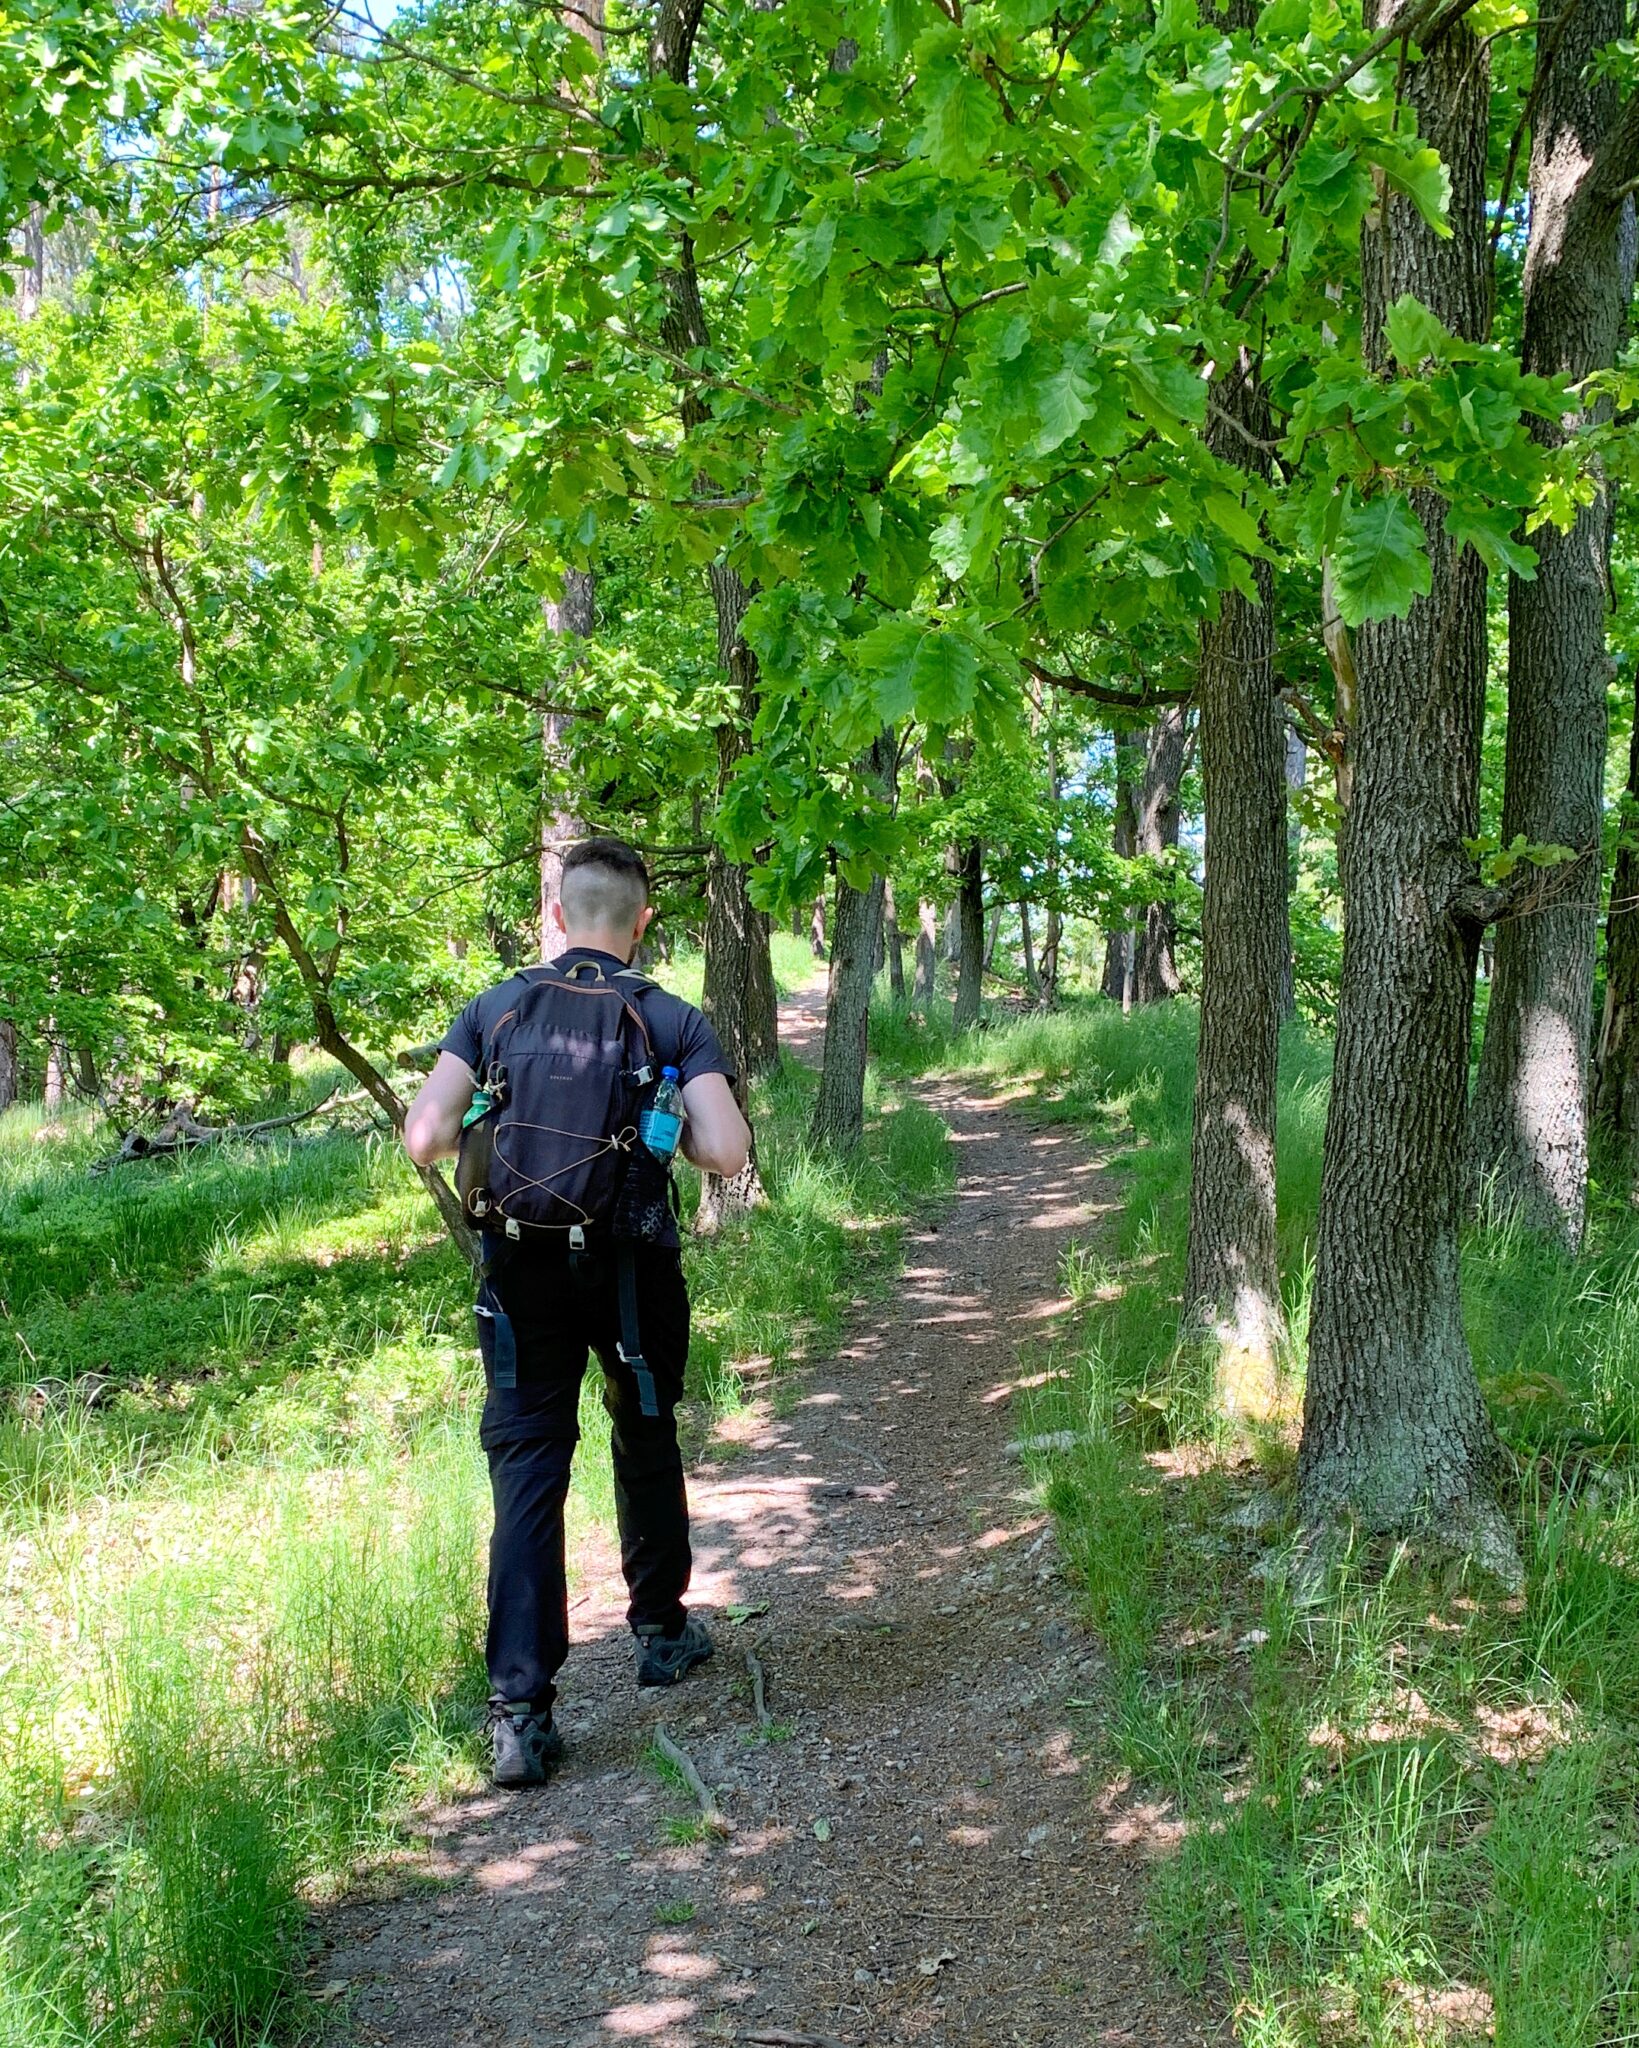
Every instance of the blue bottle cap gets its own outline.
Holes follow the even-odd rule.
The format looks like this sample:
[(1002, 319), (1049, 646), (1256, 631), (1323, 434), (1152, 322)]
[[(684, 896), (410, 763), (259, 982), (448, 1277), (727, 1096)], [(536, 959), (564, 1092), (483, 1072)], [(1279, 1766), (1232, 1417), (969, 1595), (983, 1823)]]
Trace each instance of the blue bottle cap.
[(662, 1068), (663, 1078), (668, 1078), (674, 1080), (679, 1079), (679, 1069), (674, 1066), (667, 1065)]

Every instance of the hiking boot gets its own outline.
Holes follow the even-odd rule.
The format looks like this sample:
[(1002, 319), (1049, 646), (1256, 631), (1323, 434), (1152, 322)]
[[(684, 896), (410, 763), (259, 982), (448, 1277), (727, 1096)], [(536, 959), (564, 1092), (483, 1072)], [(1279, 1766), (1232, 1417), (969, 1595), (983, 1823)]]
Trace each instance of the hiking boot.
[(657, 1633), (638, 1634), (637, 1683), (642, 1687), (674, 1685), (697, 1665), (712, 1657), (715, 1646), (704, 1624), (690, 1615), (680, 1635), (670, 1638)]
[(488, 1721), (492, 1755), (492, 1782), (499, 1788), (514, 1789), (543, 1784), (563, 1752), (563, 1739), (553, 1725), (550, 1711), (535, 1713), (527, 1703), (490, 1699)]

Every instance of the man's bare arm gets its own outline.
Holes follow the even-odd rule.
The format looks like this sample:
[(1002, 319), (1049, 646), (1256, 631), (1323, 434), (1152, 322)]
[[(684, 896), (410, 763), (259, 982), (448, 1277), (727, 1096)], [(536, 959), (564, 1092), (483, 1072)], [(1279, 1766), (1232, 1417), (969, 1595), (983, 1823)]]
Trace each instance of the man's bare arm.
[(686, 1082), (682, 1093), (687, 1116), (680, 1145), (685, 1157), (702, 1170), (730, 1178), (741, 1171), (748, 1157), (751, 1133), (727, 1079), (722, 1074), (704, 1074)]
[(457, 1152), (464, 1118), (476, 1091), (475, 1077), (463, 1061), (444, 1050), (408, 1110), (402, 1137), (407, 1153), (418, 1166), (427, 1166)]

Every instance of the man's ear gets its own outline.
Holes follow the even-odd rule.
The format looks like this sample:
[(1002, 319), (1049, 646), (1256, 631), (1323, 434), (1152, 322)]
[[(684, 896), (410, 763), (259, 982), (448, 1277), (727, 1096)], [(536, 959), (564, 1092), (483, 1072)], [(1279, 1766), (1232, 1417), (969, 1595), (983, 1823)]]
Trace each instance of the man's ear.
[(550, 906), (550, 921), (558, 931), (566, 934), (567, 928), (561, 900), (555, 899)]
[(635, 942), (640, 944), (648, 927), (656, 914), (654, 905), (646, 905), (640, 913), (635, 926)]

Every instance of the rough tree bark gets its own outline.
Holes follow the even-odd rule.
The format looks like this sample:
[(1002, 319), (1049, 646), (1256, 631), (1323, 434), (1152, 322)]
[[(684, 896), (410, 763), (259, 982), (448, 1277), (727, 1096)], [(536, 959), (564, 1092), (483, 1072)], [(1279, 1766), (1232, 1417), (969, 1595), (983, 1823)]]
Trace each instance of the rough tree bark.
[[(1475, 553), (1453, 546), (1438, 497), (1422, 492), (1415, 506), (1427, 532), (1432, 588), (1402, 619), (1365, 624), (1354, 641), (1359, 697), (1352, 748), (1354, 782), (1342, 863), (1346, 921), (1333, 1086), (1327, 1126), (1299, 1482), (1301, 1514), (1313, 1530), (1350, 1518), (1372, 1532), (1437, 1531), (1506, 1577), (1518, 1578), (1517, 1551), (1495, 1497), (1501, 1459), (1464, 1334), (1457, 1257), (1463, 1193), (1463, 1131), (1478, 927), (1465, 908), (1475, 878), (1462, 842), (1475, 834), (1485, 662), (1485, 576)], [(1363, 333), (1371, 361), (1385, 370), (1384, 310), (1409, 291), (1463, 338), (1481, 338), (1486, 328), (1485, 158), (1490, 87), (1487, 51), (1461, 17), (1427, 36), (1405, 76), (1419, 134), (1439, 152), (1451, 179), (1448, 237), (1436, 234), (1407, 199), (1391, 195), (1362, 231)], [(1388, 25), (1401, 0), (1369, 0), (1369, 27)]]
[[(1135, 851), (1161, 863), (1178, 845), (1180, 820), (1179, 795), (1187, 756), (1188, 720), (1184, 705), (1168, 705), (1146, 733), (1143, 778), (1138, 794), (1135, 821)], [(1145, 1004), (1178, 995), (1181, 985), (1176, 964), (1176, 914), (1170, 895), (1150, 902), (1137, 935), (1132, 969), (1134, 1001)]]
[[(778, 1063), (777, 1000), (771, 961), (769, 920), (750, 900), (748, 871), (714, 844), (709, 859), (702, 1005), (736, 1070), (735, 1092), (749, 1124), (749, 1082)], [(712, 569), (720, 657), (735, 686), (741, 717), (718, 728), (720, 794), (746, 748), (759, 685), (756, 660), (739, 631), (750, 599), (740, 578), (724, 566)], [(711, 1234), (726, 1220), (761, 1204), (765, 1198), (758, 1165), (755, 1125), (746, 1166), (732, 1178), (705, 1174), (695, 1226), (699, 1234)]]
[(925, 1014), (934, 999), (938, 949), (938, 909), (930, 900), (919, 899), (912, 1002), (914, 1008)]
[(0, 1018), (0, 1113), (13, 1106), (18, 1096), (18, 1046), (16, 1026), (9, 1018)]
[(953, 1006), (953, 1027), (960, 1031), (979, 1022), (985, 957), (985, 920), (983, 886), (983, 842), (974, 838), (959, 849), (957, 910), (958, 914), (960, 951), (957, 963), (957, 983)]
[(1624, 1167), (1630, 1178), (1639, 1175), (1639, 708), (1637, 704), (1606, 927), (1606, 991), (1596, 1050), (1594, 1104), (1598, 1127), (1620, 1147)]
[[(1198, 695), (1206, 854), (1201, 926), (1201, 1023), (1194, 1105), (1186, 1303), (1188, 1320), (1216, 1340), (1216, 1404), (1226, 1419), (1267, 1418), (1277, 1406), (1284, 1320), (1276, 1239), (1275, 1128), (1287, 895), (1285, 743), (1274, 673), (1274, 624), (1270, 567), (1260, 560), (1251, 564), (1257, 600), (1226, 590), (1218, 616), (1201, 628)], [(1256, 363), (1245, 351), (1215, 375), (1209, 442), (1217, 455), (1255, 473), (1268, 473), (1269, 417)]]
[[(854, 1149), (863, 1137), (863, 1095), (868, 1046), (869, 1006), (884, 894), (884, 877), (875, 875), (866, 889), (858, 890), (837, 874), (821, 1078), (810, 1130), (815, 1149), (840, 1154)], [(863, 766), (877, 788), (890, 802), (895, 751), (892, 734), (885, 732), (873, 744)]]
[(826, 927), (826, 896), (822, 893), (814, 899), (808, 924), (812, 958), (823, 961), (828, 957), (828, 947)]
[[(1535, 579), (1509, 578), (1508, 699), (1502, 838), (1568, 846), (1579, 856), (1574, 874), (1559, 870), (1549, 900), (1496, 928), (1494, 977), (1470, 1125), (1470, 1166), (1481, 1194), (1519, 1215), (1528, 1228), (1576, 1250), (1584, 1229), (1588, 1156), (1589, 1024), (1596, 956), (1609, 667), (1605, 635), (1612, 514), (1611, 495), (1601, 486), (1565, 534), (1546, 524), (1531, 537), (1538, 558)], [(1635, 168), (1639, 113), (1621, 110), (1617, 84), (1593, 68), (1595, 55), (1625, 32), (1627, 0), (1579, 0), (1540, 33), (1533, 99), (1529, 234), (1524, 272), (1523, 368), (1533, 374), (1581, 379), (1614, 363), (1622, 341), (1635, 268), (1634, 210), (1624, 188)], [(1538, 439), (1553, 447), (1575, 438), (1589, 414), (1530, 422)]]

